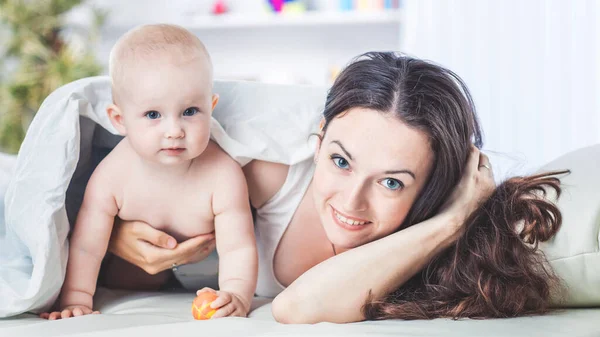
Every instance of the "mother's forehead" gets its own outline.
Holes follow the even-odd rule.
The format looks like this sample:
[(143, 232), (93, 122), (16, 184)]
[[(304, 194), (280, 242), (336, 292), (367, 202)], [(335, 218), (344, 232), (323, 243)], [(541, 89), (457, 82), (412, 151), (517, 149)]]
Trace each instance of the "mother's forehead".
[(328, 145), (335, 141), (341, 143), (350, 153), (359, 151), (371, 157), (379, 156), (391, 160), (399, 157), (415, 160), (429, 160), (432, 153), (429, 141), (429, 136), (421, 130), (409, 126), (398, 118), (388, 113), (383, 113), (376, 110), (361, 108), (355, 108), (332, 120), (326, 131), (324, 142)]
[(372, 134), (382, 136), (392, 136), (393, 140), (404, 135), (417, 137), (427, 141), (429, 137), (424, 131), (410, 126), (392, 113), (379, 111), (370, 108), (353, 108), (337, 116), (330, 121), (327, 128), (327, 132), (331, 131), (336, 132), (349, 132), (367, 135)]

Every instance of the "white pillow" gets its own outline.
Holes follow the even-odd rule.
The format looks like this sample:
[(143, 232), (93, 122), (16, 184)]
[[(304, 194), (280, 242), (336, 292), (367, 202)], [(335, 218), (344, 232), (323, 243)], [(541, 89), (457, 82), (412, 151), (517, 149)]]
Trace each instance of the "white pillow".
[(563, 298), (555, 298), (555, 304), (562, 306), (600, 306), (600, 166), (600, 144), (571, 152), (555, 160), (543, 167), (541, 171), (570, 169), (572, 173), (561, 178), (561, 182), (563, 193), (558, 201), (558, 205), (563, 217), (562, 227), (554, 238), (547, 242), (540, 245), (556, 273), (563, 281), (566, 291)]
[[(7, 189), (5, 200), (5, 221), (0, 223), (0, 317), (12, 316), (27, 311), (45, 311), (57, 298), (64, 278), (68, 251), (67, 235), (75, 213), (80, 204), (87, 181), (96, 164), (120, 139), (107, 117), (105, 110), (112, 100), (109, 78), (105, 77), (92, 77), (73, 82), (58, 89), (45, 100), (30, 127), (14, 166), (14, 173)], [(315, 146), (309, 142), (311, 131), (315, 133), (325, 100), (326, 89), (322, 87), (264, 84), (252, 82), (215, 81), (213, 90), (221, 95), (211, 126), (211, 137), (229, 154), (242, 165), (253, 159), (258, 159), (293, 164), (311, 157)]]

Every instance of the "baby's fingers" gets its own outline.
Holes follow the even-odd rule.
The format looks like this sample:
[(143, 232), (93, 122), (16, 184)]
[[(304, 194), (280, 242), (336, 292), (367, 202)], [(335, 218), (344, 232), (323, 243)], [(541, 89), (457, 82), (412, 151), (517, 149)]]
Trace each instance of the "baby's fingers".
[(196, 294), (197, 296), (204, 292), (211, 292), (216, 294), (217, 292), (213, 289), (209, 287), (205, 287), (201, 289), (196, 292)]
[(234, 316), (237, 310), (237, 307), (232, 303), (230, 303), (218, 309), (215, 313), (211, 318), (212, 319), (225, 317)]
[(72, 314), (73, 314), (71, 310), (70, 309), (66, 309), (61, 312), (61, 317), (62, 319), (69, 318), (73, 316)]
[(98, 314), (101, 312), (97, 311), (92, 311), (92, 310), (88, 308), (83, 308), (77, 307), (72, 310), (72, 312), (74, 317), (91, 314)]
[(217, 309), (222, 307), (226, 305), (227, 304), (232, 302), (232, 297), (230, 294), (226, 293), (218, 292), (219, 297), (211, 303), (210, 307), (214, 309)]

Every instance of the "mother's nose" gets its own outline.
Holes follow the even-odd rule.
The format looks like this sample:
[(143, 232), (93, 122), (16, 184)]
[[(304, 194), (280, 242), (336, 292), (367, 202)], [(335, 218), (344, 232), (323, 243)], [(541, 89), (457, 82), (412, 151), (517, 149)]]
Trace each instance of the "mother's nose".
[(368, 200), (366, 190), (366, 186), (365, 182), (355, 182), (346, 189), (346, 193), (344, 207), (344, 211), (365, 211), (368, 207)]

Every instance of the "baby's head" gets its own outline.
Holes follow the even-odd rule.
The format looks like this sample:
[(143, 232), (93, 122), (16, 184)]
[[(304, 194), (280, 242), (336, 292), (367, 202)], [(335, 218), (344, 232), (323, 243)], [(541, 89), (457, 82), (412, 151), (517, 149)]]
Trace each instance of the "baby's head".
[(165, 163), (176, 163), (194, 158), (202, 153), (208, 144), (210, 133), (209, 128), (211, 115), (219, 97), (212, 92), (212, 64), (206, 48), (198, 38), (183, 28), (174, 25), (158, 24), (138, 27), (128, 32), (117, 41), (110, 54), (109, 69), (112, 87), (113, 103), (107, 110), (112, 123), (119, 132), (128, 138), (134, 150), (144, 158)]

